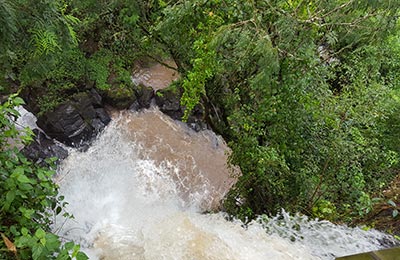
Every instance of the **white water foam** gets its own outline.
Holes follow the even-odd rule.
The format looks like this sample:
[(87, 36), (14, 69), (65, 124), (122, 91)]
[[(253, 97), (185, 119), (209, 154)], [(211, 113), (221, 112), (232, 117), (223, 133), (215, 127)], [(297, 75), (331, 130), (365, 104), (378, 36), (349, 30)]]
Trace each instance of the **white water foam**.
[[(127, 136), (126, 128), (122, 130), (120, 122), (129, 119), (121, 118), (113, 121), (86, 152), (71, 151), (69, 156), (63, 163), (58, 173), (56, 181), (60, 184), (60, 191), (69, 203), (67, 210), (74, 215), (75, 219), (69, 220), (58, 218), (54, 228), (62, 237), (79, 242), (91, 259), (222, 259), (280, 259), (331, 259), (338, 256), (376, 249), (380, 247), (378, 240), (384, 236), (383, 234), (336, 226), (328, 222), (309, 221), (299, 217), (291, 217), (285, 213), (280, 217), (266, 221), (255, 221), (245, 228), (241, 222), (237, 221), (230, 222), (225, 220), (224, 214), (200, 214), (202, 200), (210, 194), (208, 183), (182, 192), (182, 185), (175, 176), (186, 177), (184, 170), (165, 161), (160, 163), (160, 159), (155, 160), (148, 156), (144, 147)], [(159, 132), (157, 138), (162, 139), (165, 133)], [(182, 126), (177, 124), (175, 130)], [(190, 178), (185, 184), (190, 183)]]

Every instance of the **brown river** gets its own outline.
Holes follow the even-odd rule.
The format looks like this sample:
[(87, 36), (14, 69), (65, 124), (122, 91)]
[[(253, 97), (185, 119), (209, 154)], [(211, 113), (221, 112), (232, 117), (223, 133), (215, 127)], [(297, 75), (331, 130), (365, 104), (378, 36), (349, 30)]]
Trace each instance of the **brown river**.
[[(60, 192), (68, 203), (67, 210), (74, 215), (74, 219), (57, 218), (53, 230), (66, 240), (73, 240), (81, 244), (82, 248), (91, 259), (114, 260), (157, 260), (161, 259), (192, 260), (256, 260), (327, 259), (381, 248), (380, 240), (391, 239), (386, 235), (373, 230), (365, 231), (359, 228), (350, 228), (325, 221), (311, 220), (299, 215), (290, 215), (284, 212), (273, 218), (261, 218), (245, 226), (241, 221), (227, 221), (223, 212), (204, 214), (205, 211), (218, 209), (221, 200), (235, 181), (238, 171), (230, 169), (227, 165), (229, 150), (222, 138), (210, 131), (196, 132), (164, 115), (156, 107), (140, 112), (114, 112), (112, 121), (86, 152), (70, 149), (70, 154), (59, 167), (56, 180), (60, 186)], [(138, 67), (133, 74), (133, 81), (159, 88), (165, 87), (175, 72), (153, 64), (145, 67)]]

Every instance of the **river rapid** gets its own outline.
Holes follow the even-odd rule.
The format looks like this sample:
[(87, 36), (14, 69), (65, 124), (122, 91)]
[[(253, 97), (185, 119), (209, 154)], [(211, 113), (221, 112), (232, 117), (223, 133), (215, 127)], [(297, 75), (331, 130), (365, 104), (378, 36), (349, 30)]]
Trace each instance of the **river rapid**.
[[(219, 202), (234, 183), (236, 171), (228, 168), (226, 164), (228, 149), (223, 140), (210, 131), (197, 133), (164, 115), (155, 108), (139, 112), (115, 112), (112, 121), (85, 152), (71, 149), (69, 157), (63, 161), (59, 168), (55, 181), (60, 185), (60, 192), (68, 202), (67, 211), (74, 215), (74, 219), (57, 218), (53, 230), (67, 240), (73, 240), (81, 244), (83, 249), (91, 259), (213, 259), (217, 260), (230, 259), (334, 259), (334, 257), (374, 250), (382, 248), (381, 242), (392, 240), (389, 236), (373, 230), (367, 231), (335, 225), (329, 222), (312, 220), (299, 216), (291, 216), (284, 211), (275, 218), (255, 221), (246, 226), (239, 221), (227, 221), (225, 214), (217, 211)], [(205, 214), (205, 212), (213, 209), (216, 213)]]
[[(66, 210), (73, 215), (73, 219), (57, 216), (52, 230), (62, 237), (64, 241), (74, 240), (91, 259), (112, 260), (156, 260), (160, 259), (193, 260), (237, 260), (326, 259), (380, 249), (394, 242), (393, 238), (375, 230), (364, 231), (360, 228), (351, 228), (326, 221), (311, 220), (299, 215), (289, 215), (284, 210), (274, 218), (260, 218), (247, 225), (239, 221), (227, 221), (227, 216), (219, 210), (221, 200), (232, 186), (240, 172), (227, 166), (228, 148), (222, 138), (209, 131), (195, 132), (182, 123), (173, 120), (154, 107), (140, 112), (112, 112), (113, 120), (98, 136), (86, 151), (69, 148), (69, 156), (60, 164), (54, 180), (60, 185), (60, 193), (68, 203)], [(135, 80), (147, 85), (156, 84), (155, 88), (166, 87), (175, 76), (175, 71), (155, 65), (136, 69), (134, 73)], [(21, 116), (15, 124), (21, 128), (25, 126), (36, 128), (36, 118), (20, 106)]]

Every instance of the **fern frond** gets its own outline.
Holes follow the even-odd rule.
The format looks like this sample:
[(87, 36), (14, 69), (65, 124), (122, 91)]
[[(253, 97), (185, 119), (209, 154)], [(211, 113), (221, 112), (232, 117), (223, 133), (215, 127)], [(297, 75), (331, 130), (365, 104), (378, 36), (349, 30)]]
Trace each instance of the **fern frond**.
[(57, 49), (60, 50), (61, 48), (58, 43), (58, 39), (56, 34), (52, 31), (48, 30), (39, 29), (33, 31), (33, 41), (36, 48), (35, 49), (34, 55), (36, 56), (40, 56), (44, 54), (48, 54), (56, 51)]
[(79, 23), (80, 21), (80, 19), (72, 15), (69, 14), (64, 16), (67, 22), (71, 23), (69, 24), (73, 24), (75, 25)]
[(68, 30), (69, 36), (70, 36), (72, 41), (74, 44), (78, 44), (78, 41), (76, 33), (73, 27), (73, 25), (75, 25), (79, 23), (80, 21), (78, 18), (72, 15), (64, 15), (65, 21), (66, 22), (64, 22)]

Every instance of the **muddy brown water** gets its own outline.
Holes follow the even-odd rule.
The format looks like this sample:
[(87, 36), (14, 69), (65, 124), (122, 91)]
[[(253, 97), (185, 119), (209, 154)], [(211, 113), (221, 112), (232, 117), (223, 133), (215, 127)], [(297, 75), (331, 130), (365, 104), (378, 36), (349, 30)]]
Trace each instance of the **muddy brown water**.
[[(177, 70), (172, 69), (159, 63), (154, 62), (150, 63), (140, 62), (136, 62), (134, 68), (132, 77), (132, 81), (137, 85), (141, 84), (145, 86), (151, 87), (156, 90), (162, 89), (170, 85), (171, 83), (179, 78), (179, 74)], [(172, 60), (166, 60), (163, 62), (171, 67), (177, 68), (176, 63)]]
[[(201, 211), (219, 208), (221, 200), (235, 182), (238, 170), (231, 170), (227, 164), (229, 150), (222, 138), (209, 131), (195, 132), (182, 123), (173, 120), (156, 109), (152, 108), (141, 112), (112, 112), (113, 120), (93, 143), (85, 153), (73, 149), (58, 171), (58, 180), (60, 191), (69, 203), (67, 208), (74, 216), (73, 220), (57, 219), (54, 229), (62, 237), (78, 241), (91, 259), (113, 260), (118, 259), (238, 259), (326, 259), (380, 248), (379, 240), (384, 235), (371, 231), (367, 232), (357, 228), (353, 229), (324, 222), (308, 220), (299, 216), (290, 216), (284, 212), (266, 223), (253, 222), (245, 228), (240, 221), (227, 222), (223, 213), (202, 214)], [(157, 89), (168, 86), (177, 75), (156, 63), (154, 66), (141, 67), (132, 78)]]
[(189, 128), (185, 124), (173, 120), (161, 112), (156, 107), (148, 110), (140, 112), (132, 112), (126, 111), (118, 113), (113, 112), (113, 118), (118, 121), (118, 128), (123, 129), (123, 135), (128, 139), (125, 141), (137, 143), (142, 147), (141, 154), (142, 158), (154, 160), (159, 165), (168, 168), (174, 180), (178, 185), (182, 197), (186, 200), (191, 201), (188, 197), (206, 190), (208, 194), (203, 199), (202, 209), (207, 210), (211, 210), (219, 208), (220, 202), (235, 182), (240, 172), (237, 168), (233, 168), (228, 166), (227, 162), (230, 151), (222, 137), (216, 135), (211, 131), (206, 131), (196, 132)]

